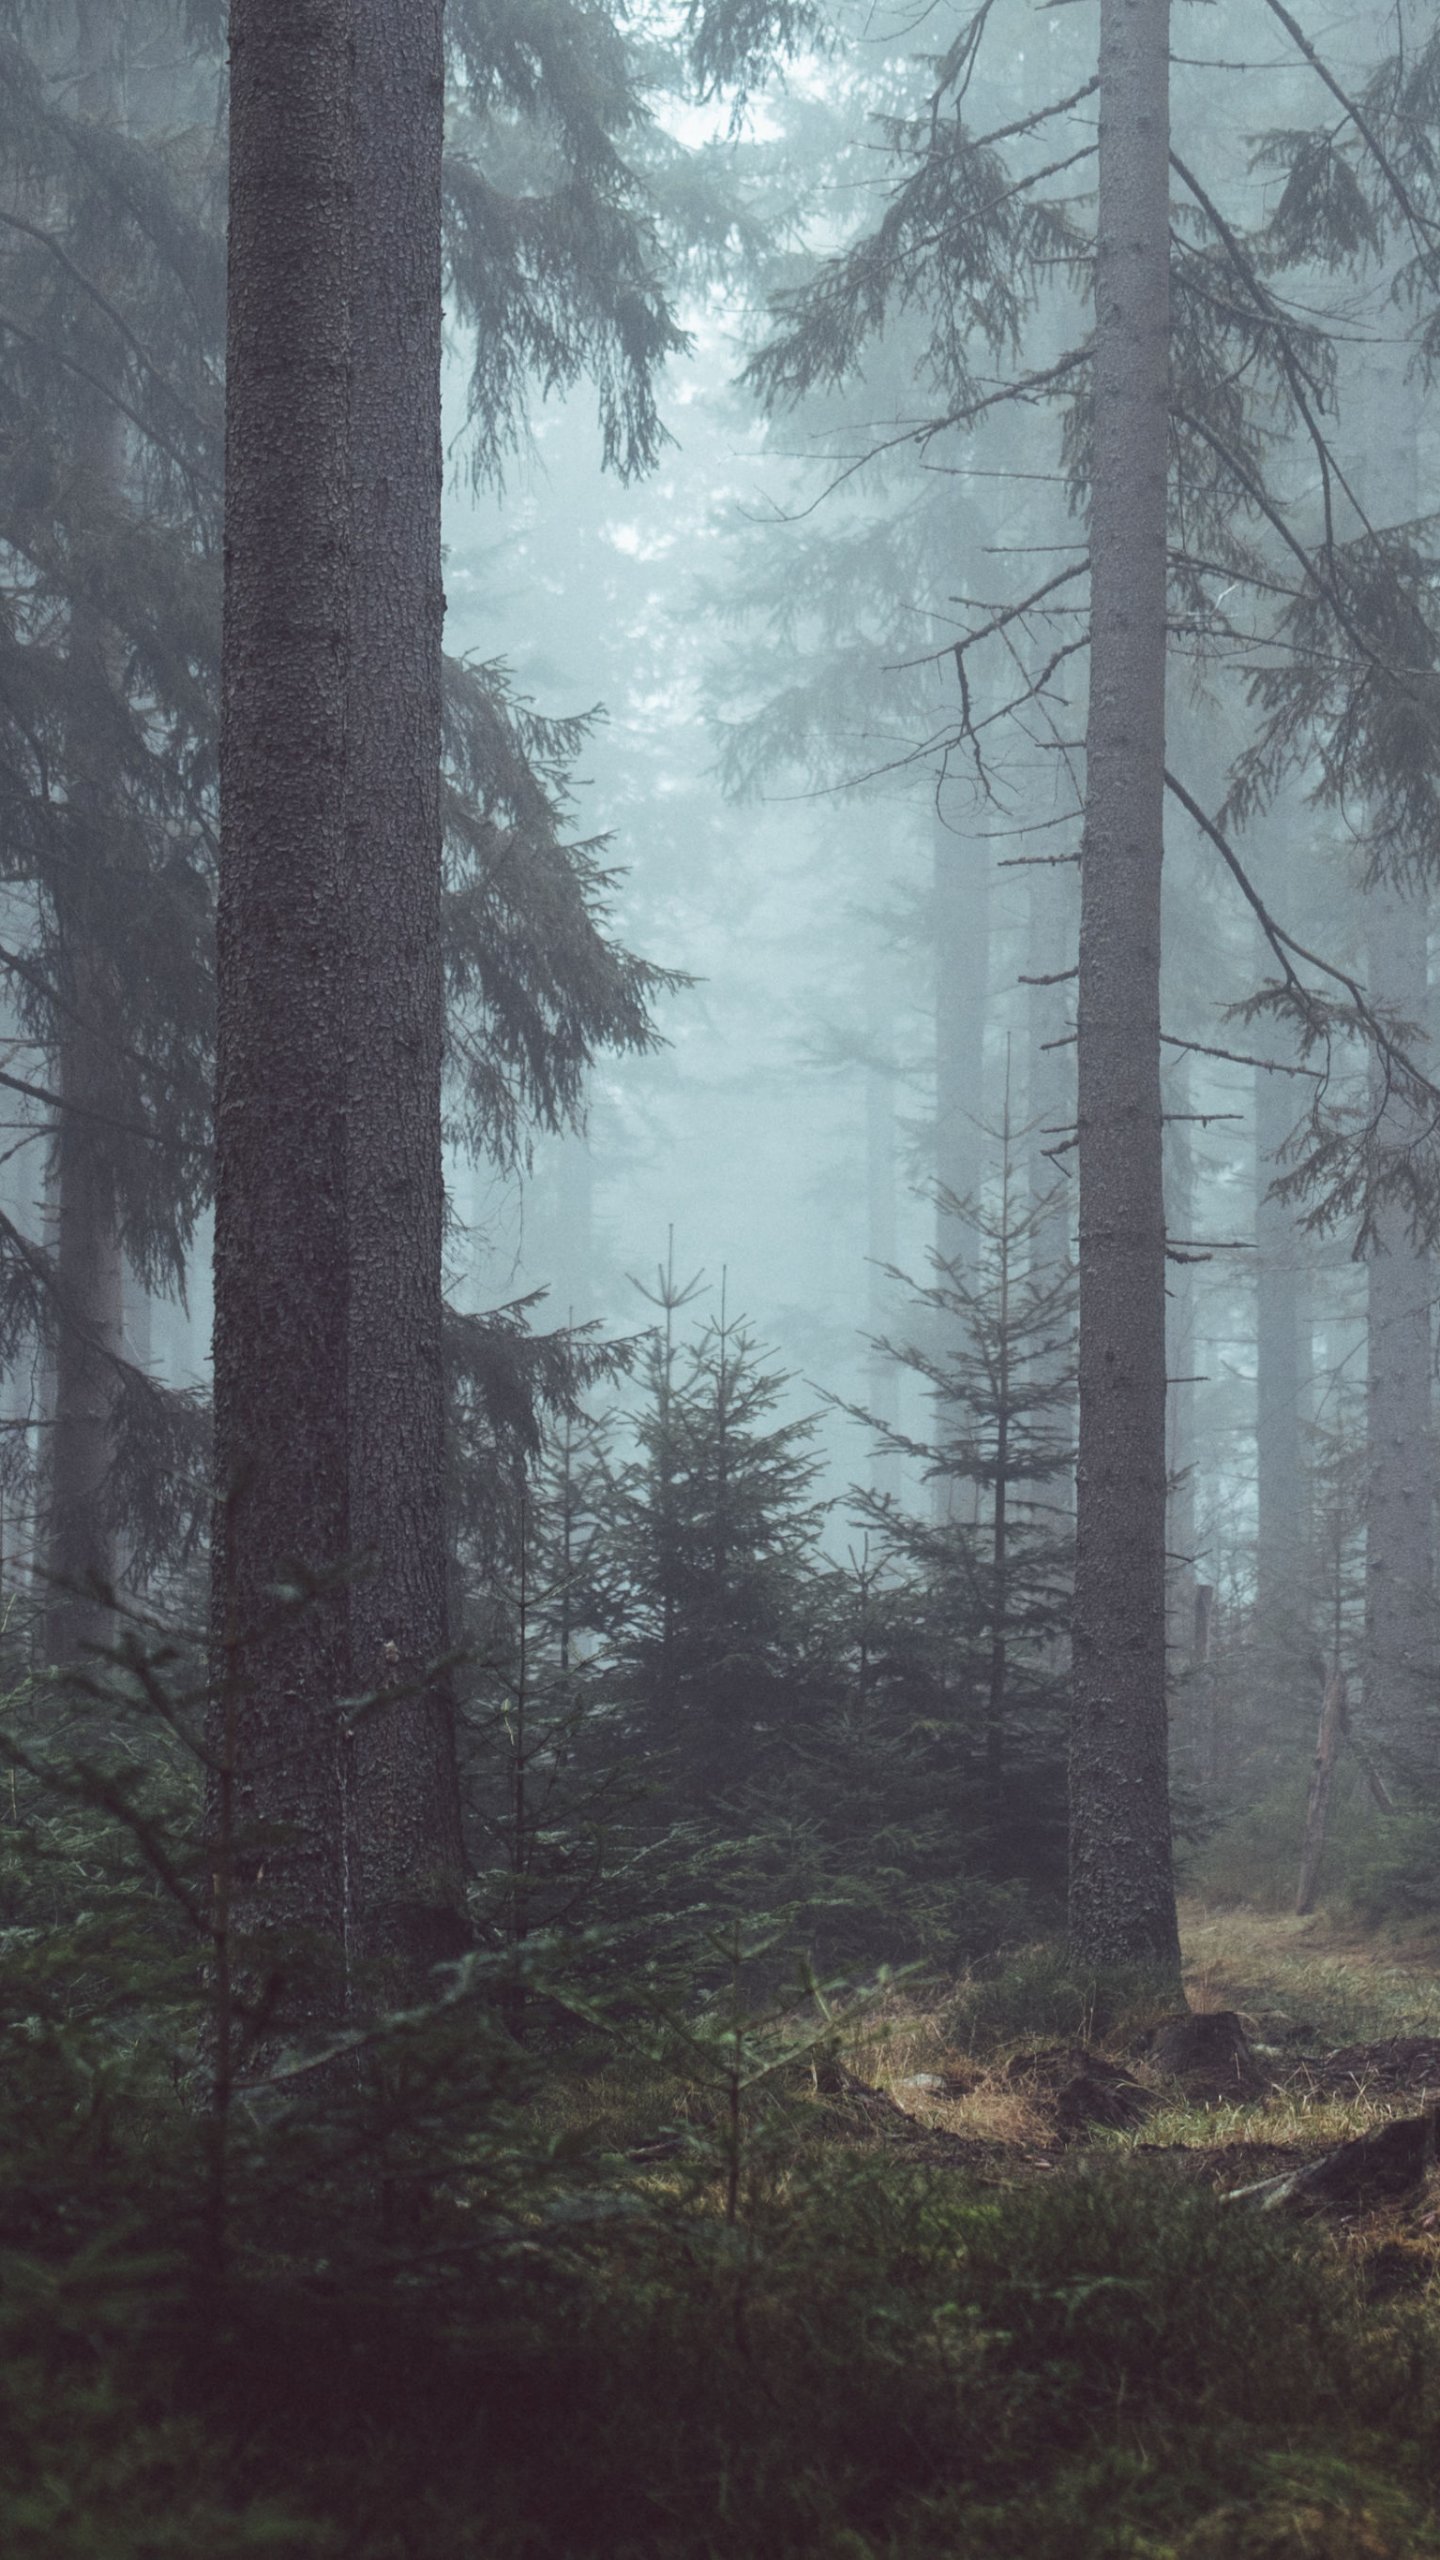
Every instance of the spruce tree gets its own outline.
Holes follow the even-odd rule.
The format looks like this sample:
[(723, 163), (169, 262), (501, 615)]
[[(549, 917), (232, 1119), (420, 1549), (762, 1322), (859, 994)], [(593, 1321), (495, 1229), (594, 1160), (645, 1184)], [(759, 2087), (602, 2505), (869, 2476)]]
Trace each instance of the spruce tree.
[(627, 1725), (664, 1771), (664, 1797), (693, 1807), (735, 1796), (797, 1712), (815, 1645), (816, 1546), (822, 1510), (810, 1494), (818, 1462), (807, 1453), (814, 1422), (774, 1418), (788, 1379), (763, 1358), (748, 1327), (724, 1303), (687, 1344), (677, 1344), (672, 1321), (692, 1291), (676, 1285), (672, 1266), (661, 1273), (656, 1296), (664, 1320), (647, 1341), (638, 1372), (637, 1455), (616, 1469), (600, 1548), (613, 1617), (611, 1648)]
[(933, 1717), (944, 1700), (967, 1776), (953, 1855), (961, 1870), (983, 1838), (983, 1869), (992, 1879), (1053, 1871), (1074, 1562), (1073, 1514), (1076, 1283), (1072, 1263), (1043, 1260), (1038, 1249), (1054, 1232), (1053, 1201), (1032, 1196), (1023, 1148), (1030, 1133), (1005, 1115), (992, 1132), (993, 1156), (985, 1187), (971, 1201), (948, 1200), (947, 1225), (964, 1247), (911, 1294), (918, 1318), (912, 1338), (894, 1337), (884, 1347), (928, 1389), (933, 1419), (928, 1438), (883, 1430), (882, 1439), (944, 1491), (927, 1521), (884, 1494), (858, 1496), (856, 1511), (877, 1569), (899, 1575), (884, 1597), (888, 1680), (896, 1704), (914, 1682), (913, 1710)]

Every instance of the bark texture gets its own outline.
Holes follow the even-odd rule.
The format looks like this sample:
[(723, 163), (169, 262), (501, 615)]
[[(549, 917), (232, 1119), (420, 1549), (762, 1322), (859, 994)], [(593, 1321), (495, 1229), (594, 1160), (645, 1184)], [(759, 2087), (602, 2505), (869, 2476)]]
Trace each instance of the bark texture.
[(1159, 1043), (1159, 990), (1166, 641), (1166, 469), (1169, 325), (1168, 0), (1102, 0), (1092, 524), (1092, 626), (1078, 1007), (1078, 1148), (1080, 1205), (1080, 1400), (1071, 1772), (1070, 1929), (1083, 1962), (1142, 1964), (1179, 1975), (1168, 1790), (1165, 1666), (1165, 1255)]
[(448, 1683), (432, 1669), (446, 1649), (441, 1094), (445, 1010), (441, 928), (442, 573), (441, 568), (441, 174), (444, 99), (443, 0), (352, 0), (356, 37), (352, 461), (355, 519), (353, 683), (347, 805), (349, 1337), (351, 1416), (349, 1515), (352, 1552), (364, 1566), (351, 1592), (353, 1682), (358, 1693), (400, 1692), (355, 1726), (352, 1836), (360, 1945), (404, 1980), (459, 1950), (466, 1936), (453, 1711)]
[(249, 1847), (234, 1873), (243, 1911), (278, 1926), (308, 1930), (317, 1960), (306, 2006), (333, 2013), (345, 1937), (343, 1740), (337, 1708), (348, 1687), (347, 1608), (338, 1588), (302, 1609), (276, 1612), (275, 1589), (293, 1567), (334, 1568), (351, 1553), (344, 892), (351, 602), (352, 9), (349, 0), (232, 0), (230, 16), (230, 214), (214, 1337), (217, 1491), (211, 1615), (217, 1662), (216, 1744), (234, 1767), (233, 1816)]

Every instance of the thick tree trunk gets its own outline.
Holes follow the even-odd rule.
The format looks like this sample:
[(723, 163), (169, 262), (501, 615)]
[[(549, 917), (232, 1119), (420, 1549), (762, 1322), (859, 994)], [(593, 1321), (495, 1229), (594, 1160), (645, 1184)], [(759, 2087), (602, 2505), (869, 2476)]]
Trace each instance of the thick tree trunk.
[[(1366, 1590), (1364, 1692), (1365, 1727), (1405, 1775), (1430, 1778), (1436, 1761), (1433, 1685), (1436, 1645), (1432, 1518), (1430, 1258), (1411, 1241), (1403, 1204), (1390, 1202), (1380, 1212), (1368, 1265)], [(1367, 894), (1369, 992), (1378, 1005), (1423, 1025), (1429, 1005), (1425, 902), (1381, 884)], [(1381, 1136), (1388, 1145), (1403, 1143), (1415, 1115), (1408, 1104), (1392, 1098), (1381, 1113)]]
[(365, 1569), (352, 1590), (353, 1675), (358, 1689), (406, 1691), (356, 1726), (352, 1837), (362, 1945), (401, 1981), (458, 1952), (466, 1939), (453, 1703), (447, 1676), (434, 1670), (447, 1645), (441, 1270), (443, 1210), (441, 1079), (445, 1010), (441, 933), (442, 580), (441, 575), (441, 168), (444, 108), (443, 0), (356, 0), (356, 176), (352, 444), (356, 525), (353, 688), (347, 807), (350, 1023), (348, 1053), (350, 1536)]
[[(351, 605), (352, 8), (349, 0), (231, 0), (226, 560), (221, 779), (214, 1356), (217, 1495), (212, 1588), (216, 1752), (233, 1768), (233, 1788), (217, 1786), (211, 1809), (213, 1855), (223, 1898), (234, 1887), (243, 1918), (309, 1932), (315, 1961), (297, 1996), (310, 2015), (333, 2016), (343, 1991), (345, 1746), (337, 1706), (350, 1687), (345, 1594), (333, 1587), (300, 1609), (278, 1610), (274, 1590), (296, 1570), (335, 1568), (350, 1555), (349, 1327), (345, 849)], [(225, 1834), (231, 1809), (249, 1849), (232, 1863)]]
[(1092, 506), (1092, 625), (1078, 1016), (1078, 1147), (1080, 1194), (1080, 1403), (1071, 1775), (1070, 1938), (1081, 1960), (1179, 1969), (1169, 1809), (1165, 1659), (1166, 1362), (1159, 995), (1166, 640), (1166, 470), (1168, 367), (1168, 0), (1102, 0)]

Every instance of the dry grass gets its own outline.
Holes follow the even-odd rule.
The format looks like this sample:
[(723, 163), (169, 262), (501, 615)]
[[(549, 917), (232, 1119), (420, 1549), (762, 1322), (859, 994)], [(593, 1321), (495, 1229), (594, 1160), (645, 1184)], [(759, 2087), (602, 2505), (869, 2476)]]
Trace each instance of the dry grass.
[[(1195, 2011), (1237, 2010), (1278, 2085), (1257, 2100), (1195, 2104), (1118, 2041), (1115, 2049), (1158, 2102), (1135, 2133), (1096, 2130), (1090, 2139), (1104, 2148), (1274, 2146), (1318, 2153), (1418, 2107), (1419, 2094), (1363, 2087), (1348, 2095), (1317, 2089), (1306, 2077), (1303, 2059), (1344, 2045), (1440, 2031), (1440, 1943), (1413, 1934), (1404, 1942), (1337, 1927), (1322, 1914), (1304, 1920), (1252, 1910), (1212, 1910), (1191, 1902), (1181, 1908), (1187, 1996)], [(1052, 2092), (1008, 2071), (1016, 2053), (1071, 2041), (1043, 2028), (1010, 2034), (981, 2059), (956, 2049), (954, 1988), (920, 1999), (894, 1989), (861, 2010), (838, 2042), (845, 2063), (862, 2081), (886, 2091), (920, 2125), (1025, 2155), (1055, 2143)], [(715, 2090), (688, 2084), (638, 2059), (581, 2078), (551, 2081), (544, 2111), (556, 2130), (582, 2131), (603, 2149), (626, 2152), (677, 2121), (701, 2121), (714, 2109)], [(793, 2024), (797, 2052), (815, 2018), (797, 2014)]]
[(1181, 1914), (1188, 1998), (1195, 2010), (1237, 2009), (1258, 2039), (1315, 2051), (1399, 2035), (1440, 2033), (1440, 1947), (1435, 1937), (1410, 1934), (1406, 1940), (1338, 1927), (1321, 1913), (1303, 1919), (1249, 1910), (1216, 1911), (1188, 1903)]

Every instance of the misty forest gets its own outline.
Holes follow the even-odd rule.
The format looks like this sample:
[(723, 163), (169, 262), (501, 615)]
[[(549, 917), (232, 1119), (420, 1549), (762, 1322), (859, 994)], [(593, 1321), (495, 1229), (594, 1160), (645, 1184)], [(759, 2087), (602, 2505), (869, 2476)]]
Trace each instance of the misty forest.
[(1418, 0), (894, 0), (0, 0), (0, 2548), (9, 2560), (1397, 2560), (1440, 2551), (1440, 1328), (1440, 21)]

